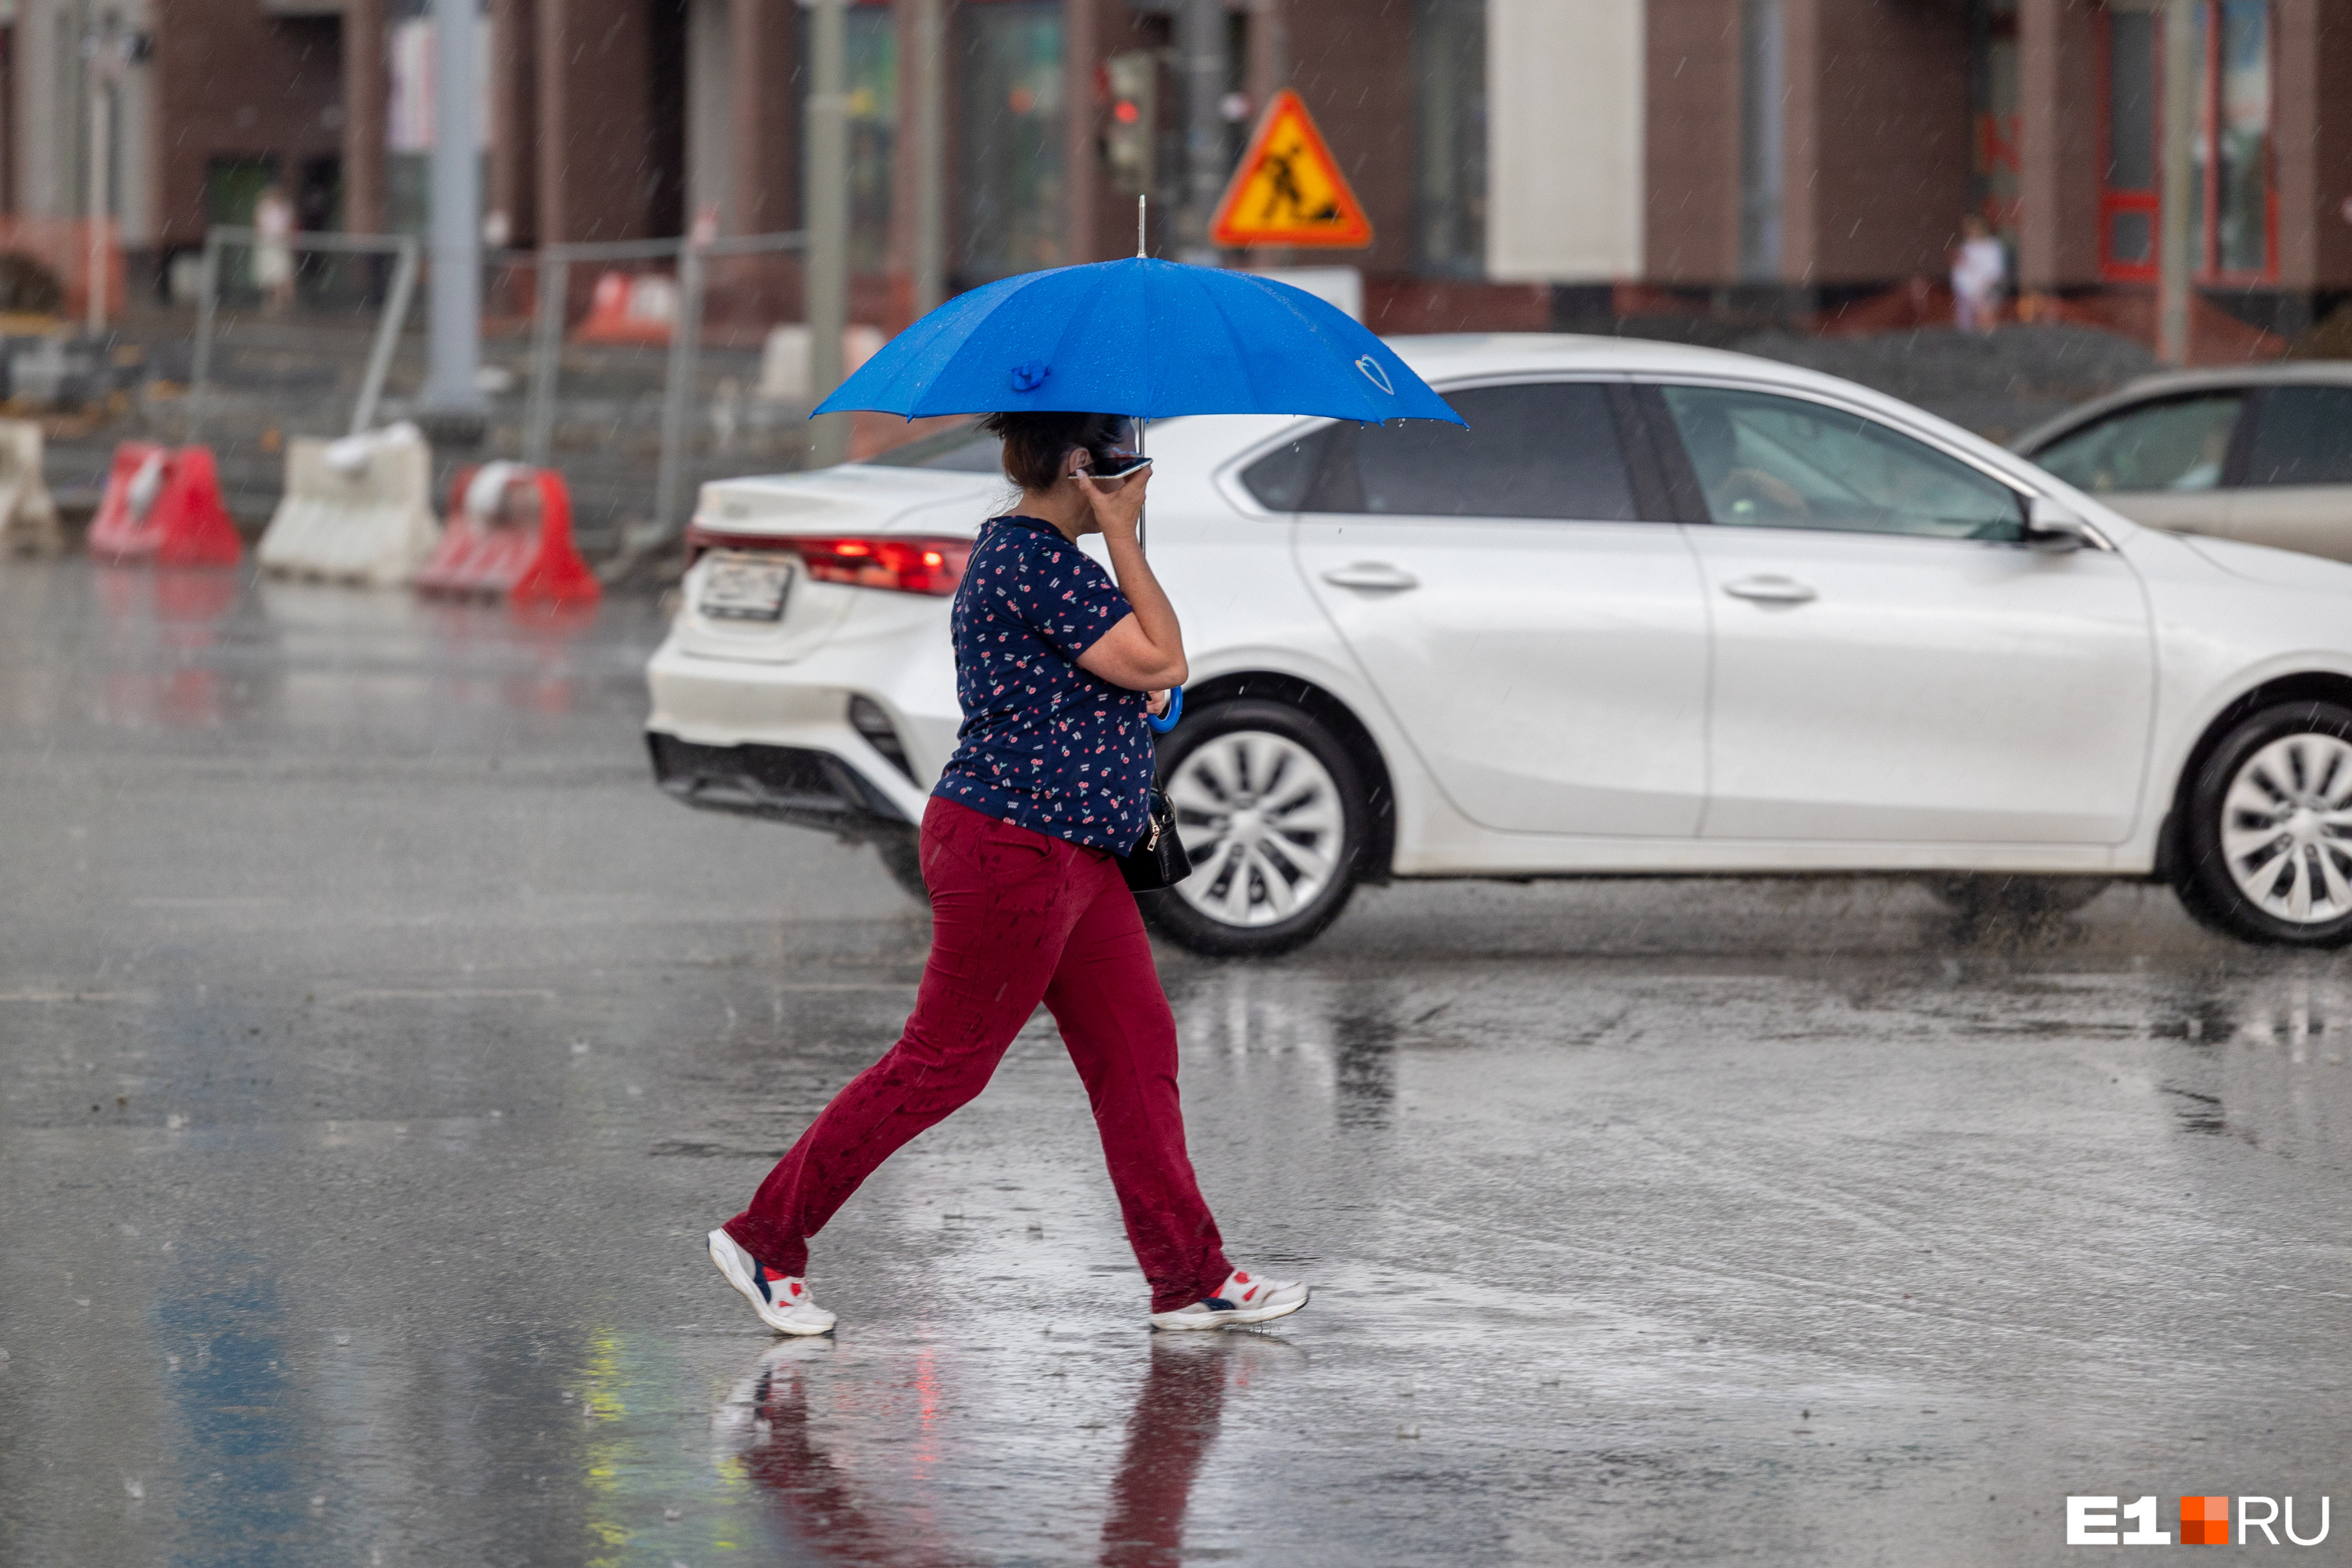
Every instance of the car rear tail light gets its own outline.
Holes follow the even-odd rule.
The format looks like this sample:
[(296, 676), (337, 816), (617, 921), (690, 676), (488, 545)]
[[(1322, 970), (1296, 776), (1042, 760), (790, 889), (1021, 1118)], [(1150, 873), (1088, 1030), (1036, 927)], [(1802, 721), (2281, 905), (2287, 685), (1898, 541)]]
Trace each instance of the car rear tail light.
[(688, 535), (688, 563), (713, 548), (789, 552), (799, 556), (812, 580), (938, 596), (951, 596), (961, 580), (972, 543), (968, 539), (902, 536), (835, 537), (737, 535), (690, 527)]

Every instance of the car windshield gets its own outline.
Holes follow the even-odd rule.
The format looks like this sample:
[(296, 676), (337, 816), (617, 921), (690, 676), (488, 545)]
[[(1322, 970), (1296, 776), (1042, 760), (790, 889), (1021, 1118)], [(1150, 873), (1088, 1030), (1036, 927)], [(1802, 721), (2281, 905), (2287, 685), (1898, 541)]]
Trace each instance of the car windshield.
[(2114, 414), (2068, 434), (2029, 456), (2059, 479), (2090, 493), (2208, 490), (2218, 488), (2242, 400), (2239, 392), (2223, 392), (2145, 404)]
[(1975, 539), (2014, 539), (2022, 520), (2016, 496), (2008, 488), (1957, 459), (1856, 414), (1797, 398), (1723, 388), (1665, 386), (1661, 391), (1702, 490), (1711, 522), (1720, 525), (1824, 529)]

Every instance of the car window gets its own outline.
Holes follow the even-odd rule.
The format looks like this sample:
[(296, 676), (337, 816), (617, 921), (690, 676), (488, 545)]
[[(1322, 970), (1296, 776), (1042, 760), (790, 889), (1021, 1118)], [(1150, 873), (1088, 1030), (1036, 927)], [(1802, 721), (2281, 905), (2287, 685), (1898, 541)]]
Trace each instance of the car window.
[(1242, 482), (1260, 504), (1273, 511), (1292, 512), (1301, 509), (1321, 467), (1344, 426), (1325, 426), (1289, 442), (1251, 464), (1241, 475)]
[(1001, 444), (998, 438), (973, 424), (926, 437), (864, 460), (871, 466), (925, 468), (958, 472), (1001, 473)]
[(1862, 416), (1801, 399), (1718, 388), (1664, 386), (1662, 394), (1702, 492), (1709, 520), (1717, 524), (1849, 531), (1958, 538), (2014, 539), (2021, 536), (2023, 513), (2017, 493), (1970, 466)]
[(2352, 484), (2352, 387), (2312, 386), (2275, 386), (2265, 391), (2259, 405), (2245, 482), (2255, 486)]
[(2078, 489), (2095, 493), (2210, 490), (2221, 485), (2224, 462), (2243, 400), (2239, 392), (2222, 392), (2143, 404), (2111, 415), (2063, 437), (2032, 455), (2036, 463)]
[(1602, 385), (1579, 383), (1541, 383), (1470, 389), (1449, 394), (1446, 399), (1467, 422), (1467, 428), (1429, 421), (1403, 421), (1380, 426), (1333, 425), (1263, 458), (1242, 476), (1259, 501), (1275, 510), (1391, 515), (1631, 521), (1638, 516), (1617, 427)]

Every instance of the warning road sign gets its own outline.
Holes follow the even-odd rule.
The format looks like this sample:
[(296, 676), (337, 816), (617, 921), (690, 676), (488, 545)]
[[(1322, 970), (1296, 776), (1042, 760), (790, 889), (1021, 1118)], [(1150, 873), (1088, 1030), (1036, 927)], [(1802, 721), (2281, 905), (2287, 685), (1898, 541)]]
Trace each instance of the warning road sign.
[(1214, 245), (1232, 247), (1362, 247), (1372, 243), (1373, 227), (1301, 100), (1294, 91), (1284, 89), (1273, 98), (1216, 211), (1210, 235)]

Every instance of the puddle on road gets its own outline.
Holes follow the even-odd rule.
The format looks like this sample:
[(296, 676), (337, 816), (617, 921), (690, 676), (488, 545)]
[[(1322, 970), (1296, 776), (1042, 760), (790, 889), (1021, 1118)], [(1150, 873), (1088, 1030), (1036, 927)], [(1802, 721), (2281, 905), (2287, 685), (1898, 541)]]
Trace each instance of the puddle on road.
[(404, 590), (368, 591), (257, 577), (252, 570), (105, 566), (77, 560), (14, 565), (0, 582), (0, 720), (42, 729), (91, 723), (119, 731), (349, 729), (358, 722), (406, 733), (429, 717), (446, 722), (473, 710), (549, 719), (640, 699), (643, 666), (663, 626), (653, 602), (628, 597), (579, 610), (424, 599)]

